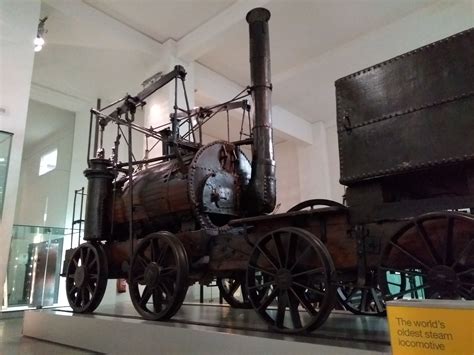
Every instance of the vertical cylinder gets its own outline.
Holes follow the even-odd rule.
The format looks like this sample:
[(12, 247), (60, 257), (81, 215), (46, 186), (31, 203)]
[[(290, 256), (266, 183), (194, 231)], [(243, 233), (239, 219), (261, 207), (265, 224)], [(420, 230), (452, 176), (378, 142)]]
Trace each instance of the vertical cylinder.
[(271, 77), (271, 67), (268, 22), (271, 16), (269, 10), (262, 8), (257, 8), (250, 11), (246, 18), (249, 25), (250, 49), (250, 63), (253, 106), (253, 122), (252, 173), (250, 182), (249, 191), (251, 202), (248, 207), (251, 213), (268, 213), (274, 210), (276, 199), (276, 186), (271, 109), (271, 94), (272, 90)]
[(90, 160), (90, 167), (84, 171), (84, 175), (88, 180), (87, 197), (84, 236), (84, 240), (109, 240), (110, 238), (112, 215), (112, 183), (114, 176), (112, 172), (108, 169), (111, 165), (110, 160), (97, 158)]

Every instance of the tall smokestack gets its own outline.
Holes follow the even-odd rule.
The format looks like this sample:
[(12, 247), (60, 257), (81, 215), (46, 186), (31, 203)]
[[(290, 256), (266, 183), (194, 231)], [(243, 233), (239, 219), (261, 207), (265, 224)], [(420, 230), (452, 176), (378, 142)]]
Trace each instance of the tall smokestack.
[(257, 8), (252, 10), (247, 14), (246, 19), (249, 24), (250, 48), (250, 62), (253, 108), (253, 136), (252, 159), (252, 172), (249, 189), (250, 199), (249, 208), (251, 212), (256, 214), (272, 212), (275, 206), (276, 198), (276, 189), (275, 168), (271, 111), (271, 93), (272, 89), (271, 78), (271, 67), (268, 22), (271, 16), (269, 10), (262, 8)]

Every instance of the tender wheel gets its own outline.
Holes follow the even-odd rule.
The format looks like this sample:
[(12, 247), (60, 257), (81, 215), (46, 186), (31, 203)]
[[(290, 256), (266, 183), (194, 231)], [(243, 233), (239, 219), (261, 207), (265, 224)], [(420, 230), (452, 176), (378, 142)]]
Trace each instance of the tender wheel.
[(293, 333), (313, 330), (323, 324), (331, 312), (335, 298), (336, 288), (332, 278), (335, 273), (335, 269), (329, 253), (323, 243), (316, 237), (308, 231), (298, 228), (282, 228), (266, 235), (257, 242), (250, 257), (246, 278), (250, 302), (259, 315), (272, 327), (284, 332)]
[(151, 320), (166, 320), (174, 316), (183, 303), (188, 287), (188, 274), (189, 266), (186, 251), (180, 240), (170, 233), (166, 232), (152, 233), (141, 240), (134, 252), (131, 262), (129, 274), (129, 285), (131, 300), (137, 312), (145, 318)]
[(364, 315), (385, 316), (386, 314), (385, 301), (384, 303), (382, 292), (378, 286), (372, 286), (377, 283), (377, 278), (375, 276), (376, 272), (372, 269), (367, 276), (367, 282), (369, 286), (358, 286), (349, 284), (345, 284), (337, 289), (337, 296), (340, 303), (346, 310), (358, 315)]
[[(385, 299), (414, 298), (465, 299), (470, 300), (474, 299), (474, 219), (471, 215), (453, 212), (446, 212), (442, 213), (429, 213), (414, 219), (401, 228), (390, 240), (382, 252), (379, 270), (379, 283)], [(403, 288), (396, 285), (401, 278), (407, 280)]]
[(233, 308), (238, 308), (249, 309), (253, 307), (248, 299), (248, 294), (247, 290), (245, 286), (245, 275), (238, 274), (234, 277), (230, 278), (217, 278), (216, 282), (220, 292), (225, 301)]
[(104, 295), (107, 284), (107, 260), (101, 244), (84, 243), (77, 248), (72, 255), (67, 266), (66, 275), (66, 292), (68, 301), (70, 306), (74, 312), (83, 313), (93, 312), (99, 305)]

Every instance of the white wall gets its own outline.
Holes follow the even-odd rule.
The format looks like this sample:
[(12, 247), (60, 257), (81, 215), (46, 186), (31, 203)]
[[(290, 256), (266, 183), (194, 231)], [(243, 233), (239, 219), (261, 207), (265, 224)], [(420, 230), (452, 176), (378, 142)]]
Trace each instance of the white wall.
[[(49, 105), (30, 100), (28, 111), (28, 119), (26, 129), (29, 129), (32, 120), (41, 122), (43, 117), (60, 121), (60, 126), (39, 142), (33, 145), (26, 146), (24, 150), (21, 169), (20, 184), (17, 197), (17, 205), (15, 219), (15, 224), (39, 226), (60, 227), (65, 227), (67, 202), (68, 196), (72, 150), (72, 143), (74, 135), (74, 113), (58, 109)], [(39, 177), (39, 168), (41, 157), (55, 149), (58, 151), (57, 164), (55, 169)]]
[[(16, 201), (16, 196), (19, 179), (23, 144), (31, 79), (34, 57), (32, 42), (36, 35), (37, 25), (40, 9), (40, 4), (38, 0), (25, 1), (1, 0), (0, 5), (0, 106), (6, 108), (6, 115), (0, 115), (0, 129), (14, 133), (6, 189), (4, 210), (0, 226), (0, 286), (4, 284), (10, 244), (11, 230), (13, 224)], [(0, 287), (0, 298), (3, 300), (3, 287)]]

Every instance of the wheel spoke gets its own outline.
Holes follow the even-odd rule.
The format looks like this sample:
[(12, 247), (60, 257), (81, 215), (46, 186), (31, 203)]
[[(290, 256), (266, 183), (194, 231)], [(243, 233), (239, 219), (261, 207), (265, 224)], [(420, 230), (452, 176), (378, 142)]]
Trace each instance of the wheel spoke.
[(292, 271), (299, 263), (308, 252), (309, 251), (310, 251), (313, 249), (309, 246), (307, 246), (304, 251), (300, 254), (289, 270)]
[(142, 274), (134, 275), (133, 277), (134, 281), (138, 283), (144, 282), (144, 273), (140, 273)]
[(308, 286), (300, 283), (298, 282), (293, 281), (293, 284), (302, 288), (306, 290), (308, 290), (316, 293), (323, 296), (326, 294), (322, 291)]
[(396, 244), (392, 241), (390, 241), (390, 244), (394, 247), (396, 248), (416, 262), (420, 265), (424, 266), (426, 269), (431, 270), (431, 267), (428, 266), (416, 257), (409, 252), (404, 248)]
[(469, 300), (471, 300), (473, 297), (474, 296), (473, 293), (467, 290), (463, 287), (458, 287), (457, 291), (459, 295), (460, 295), (466, 299)]
[(248, 267), (256, 270), (269, 275), (273, 277), (275, 277), (275, 274), (267, 270), (251, 264), (249, 264)]
[(241, 282), (241, 291), (244, 304), (246, 302), (248, 302), (248, 289), (245, 285), (245, 282)]
[(160, 251), (160, 254), (157, 262), (159, 266), (163, 265), (164, 260), (166, 260), (166, 258), (165, 258), (169, 250), (169, 244), (165, 244), (164, 248)]
[(465, 285), (465, 286), (473, 288), (474, 287), (474, 283), (467, 282), (461, 281), (460, 280), (460, 284)]
[(275, 281), (271, 281), (269, 282), (265, 282), (265, 283), (252, 286), (249, 286), (248, 289), (250, 290), (255, 289), (259, 289), (267, 287), (274, 285), (275, 285)]
[(149, 262), (145, 256), (137, 254), (136, 257), (136, 259), (138, 262), (145, 270), (149, 263)]
[(287, 293), (287, 295), (289, 302), (290, 313), (292, 321), (294, 328), (302, 328), (302, 325), (300, 316), (298, 308), (299, 301), (298, 300), (295, 296), (289, 293)]
[(430, 254), (434, 262), (434, 265), (438, 265), (441, 263), (441, 259), (435, 249), (433, 244), (426, 231), (422, 224), (418, 222), (414, 222), (416, 228), (418, 233), (422, 238), (420, 239), (422, 239)]
[(72, 287), (69, 291), (69, 295), (72, 296), (77, 292), (78, 288), (79, 287), (73, 286)]
[(288, 268), (290, 264), (290, 262), (293, 263), (294, 258), (295, 260), (296, 252), (297, 248), (298, 238), (295, 238), (293, 234), (289, 232), (288, 239), (288, 244), (285, 262), (285, 268), (289, 269)]
[(362, 294), (359, 306), (360, 311), (363, 312), (368, 310), (368, 291), (366, 288), (362, 288), (361, 291)]
[(165, 294), (167, 299), (168, 299), (172, 298), (173, 294), (172, 289), (170, 289), (166, 283), (166, 282), (161, 281), (158, 286), (162, 289)]
[(457, 273), (458, 276), (462, 276), (468, 274), (473, 274), (474, 276), (474, 268), (473, 268)]
[(304, 307), (307, 312), (312, 315), (316, 315), (317, 313), (310, 301), (303, 295), (299, 295), (297, 291), (291, 287), (290, 286), (290, 290), (295, 296), (298, 300), (300, 304)]
[(176, 274), (177, 272), (177, 268), (175, 267), (166, 267), (161, 270), (160, 275), (163, 277), (169, 277)]
[(84, 265), (88, 265), (89, 257), (89, 255), (91, 251), (88, 247), (85, 253), (84, 264)]
[(154, 309), (155, 313), (161, 312), (163, 303), (163, 299), (162, 294), (158, 288), (153, 291), (153, 293), (152, 297)]
[(447, 234), (446, 239), (445, 250), (443, 256), (443, 265), (447, 265), (452, 262), (452, 245), (454, 226), (455, 219), (454, 218), (449, 216), (447, 219), (448, 220), (447, 225)]
[(278, 300), (278, 305), (277, 310), (276, 319), (275, 323), (278, 328), (283, 328), (284, 319), (286, 310), (286, 307), (288, 303), (288, 294), (286, 290), (280, 290)]
[(348, 295), (346, 297), (346, 302), (347, 302), (356, 294), (356, 290), (357, 290), (354, 286), (350, 291)]
[(319, 273), (323, 275), (325, 275), (325, 271), (323, 267), (319, 267), (321, 268), (317, 268), (309, 270), (308, 270), (295, 274), (292, 275), (293, 278), (308, 274), (312, 274)]
[(80, 305), (81, 307), (82, 301), (82, 293), (80, 289), (78, 289), (77, 296), (74, 302), (75, 305), (79, 307)]
[(91, 298), (94, 293), (92, 288), (90, 284), (89, 284), (87, 285), (86, 286), (87, 290), (90, 294), (91, 296)]
[(380, 313), (384, 312), (385, 308), (382, 302), (383, 302), (381, 298), (374, 288), (371, 288), (371, 294), (374, 301), (375, 307), (377, 312)]
[(276, 262), (272, 259), (274, 258), (266, 252), (257, 244), (256, 246), (257, 248), (261, 253), (270, 263), (275, 270), (276, 270), (280, 269), (276, 266)]
[(266, 297), (264, 298), (260, 304), (257, 309), (257, 311), (262, 311), (266, 310), (276, 297), (278, 293), (278, 289), (276, 288), (274, 288), (270, 294)]
[(84, 255), (84, 249), (86, 248), (81, 247), (80, 250), (80, 254), (79, 258), (81, 262), (81, 265), (84, 266), (84, 260), (85, 262)]
[(281, 243), (281, 238), (277, 235), (274, 234), (276, 233), (272, 233), (271, 236), (275, 245), (278, 261), (280, 268), (283, 268), (285, 264), (284, 263), (282, 258), (284, 257), (284, 253), (282, 244)]
[(470, 250), (474, 245), (474, 238), (472, 238), (468, 244), (460, 254), (459, 256), (452, 265), (451, 267), (453, 268), (459, 264), (464, 265), (467, 260)]
[(153, 291), (151, 287), (149, 286), (145, 286), (145, 287), (140, 300), (140, 306), (143, 308), (145, 308), (147, 303), (152, 295)]

